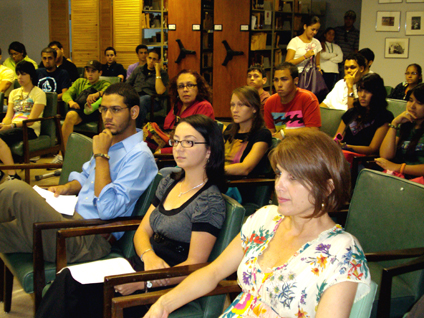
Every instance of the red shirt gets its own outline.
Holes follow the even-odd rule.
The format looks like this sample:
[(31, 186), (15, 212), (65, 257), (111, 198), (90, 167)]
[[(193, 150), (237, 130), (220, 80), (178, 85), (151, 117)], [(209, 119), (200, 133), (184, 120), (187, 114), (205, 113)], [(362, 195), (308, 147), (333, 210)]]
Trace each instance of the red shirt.
[[(202, 114), (207, 116), (213, 119), (215, 119), (214, 115), (214, 111), (212, 106), (207, 100), (201, 101), (196, 101), (192, 105), (185, 109), (183, 113), (180, 114), (182, 106), (182, 102), (180, 100), (177, 104), (178, 110), (178, 116), (181, 118), (189, 117), (189, 116), (197, 114)], [(164, 123), (164, 129), (167, 130), (173, 129), (175, 125), (174, 107), (172, 107), (170, 111), (166, 117)]]
[(278, 131), (282, 129), (292, 129), (306, 127), (321, 127), (321, 120), (319, 104), (317, 97), (310, 91), (299, 88), (297, 88), (297, 92), (292, 101), (286, 104), (282, 104), (279, 94), (275, 94), (268, 98), (264, 107), (264, 120), (268, 129), (274, 129)]

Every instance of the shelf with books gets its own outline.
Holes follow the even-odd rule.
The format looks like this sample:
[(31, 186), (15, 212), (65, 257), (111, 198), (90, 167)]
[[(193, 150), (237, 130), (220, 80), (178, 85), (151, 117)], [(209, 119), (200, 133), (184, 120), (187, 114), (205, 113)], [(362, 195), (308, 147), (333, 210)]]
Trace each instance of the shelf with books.
[(141, 21), (142, 35), (142, 43), (146, 45), (150, 48), (160, 48), (162, 60), (167, 60), (168, 31), (168, 0), (144, 0), (143, 7), (140, 17)]

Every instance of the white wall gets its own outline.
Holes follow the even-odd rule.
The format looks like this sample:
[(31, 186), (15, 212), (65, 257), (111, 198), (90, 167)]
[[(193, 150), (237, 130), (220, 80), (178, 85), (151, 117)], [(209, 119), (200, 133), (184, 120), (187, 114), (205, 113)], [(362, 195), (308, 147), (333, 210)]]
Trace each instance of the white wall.
[[(408, 64), (417, 63), (424, 67), (424, 62), (423, 54), (424, 48), (424, 36), (409, 36), (409, 59), (384, 59), (385, 38), (405, 38), (405, 23), (407, 11), (424, 11), (424, 3), (406, 3), (406, 0), (401, 3), (378, 4), (378, 0), (367, 0), (362, 2), (362, 15), (360, 31), (360, 48), (367, 47), (374, 51), (376, 57), (371, 69), (375, 72), (380, 74), (384, 80), (386, 85), (395, 86), (399, 83), (405, 80), (404, 73)], [(377, 11), (401, 11), (400, 23), (401, 27), (399, 32), (376, 32), (375, 28)]]
[(24, 44), (26, 48), (29, 57), (39, 63), (40, 59), (41, 50), (47, 46), (49, 41), (48, 0), (0, 0), (0, 10), (1, 14), (0, 23), (0, 46), (3, 52), (3, 61), (9, 56), (7, 52), (9, 44), (14, 41), (18, 41)]

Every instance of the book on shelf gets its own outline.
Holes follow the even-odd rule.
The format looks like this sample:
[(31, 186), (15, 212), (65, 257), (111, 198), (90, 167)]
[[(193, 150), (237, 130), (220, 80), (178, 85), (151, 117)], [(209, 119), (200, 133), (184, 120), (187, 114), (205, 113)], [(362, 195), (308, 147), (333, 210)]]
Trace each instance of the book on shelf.
[(260, 33), (256, 33), (251, 36), (251, 50), (253, 51), (258, 50), (262, 50), (266, 49), (267, 33), (261, 32)]

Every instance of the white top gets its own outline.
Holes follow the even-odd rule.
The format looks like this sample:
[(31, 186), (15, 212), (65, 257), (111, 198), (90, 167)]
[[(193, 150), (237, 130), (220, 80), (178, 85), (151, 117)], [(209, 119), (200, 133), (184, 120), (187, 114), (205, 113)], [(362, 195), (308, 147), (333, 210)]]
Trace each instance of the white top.
[(338, 67), (338, 63), (341, 63), (343, 60), (343, 53), (339, 45), (325, 41), (325, 51), (321, 51), (320, 56), (320, 65), (322, 70), (327, 73), (339, 73)]
[[(314, 50), (316, 56), (322, 49), (321, 43), (316, 39), (314, 37), (310, 43), (306, 43), (304, 42), (297, 36), (290, 41), (287, 47), (287, 51), (288, 50), (290, 49), (295, 51), (294, 59), (297, 59), (305, 55), (307, 51)], [(305, 65), (308, 61), (308, 59), (307, 59), (296, 65), (300, 74), (303, 70)]]
[[(344, 79), (342, 79), (337, 82), (332, 90), (326, 97), (323, 103), (329, 107), (327, 108), (346, 110), (348, 109), (348, 88), (346, 84)], [(358, 98), (356, 84), (354, 84), (353, 87), (354, 98)]]

